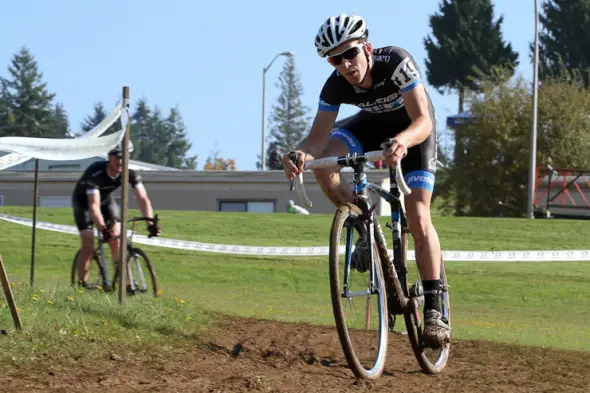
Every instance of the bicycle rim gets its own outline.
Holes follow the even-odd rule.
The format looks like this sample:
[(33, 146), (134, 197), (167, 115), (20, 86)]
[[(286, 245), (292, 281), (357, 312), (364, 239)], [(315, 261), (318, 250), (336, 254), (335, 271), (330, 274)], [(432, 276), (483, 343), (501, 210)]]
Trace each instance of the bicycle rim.
[[(438, 349), (434, 349), (424, 346), (422, 339), (423, 327), (423, 319), (422, 305), (417, 302), (417, 312), (404, 314), (409, 339), (415, 355), (423, 371), (430, 374), (437, 374), (443, 371), (447, 364), (451, 347), (451, 342)], [(441, 311), (443, 316), (451, 327), (451, 314), (449, 290), (444, 262), (441, 257), (441, 265), (440, 276), (442, 293), (440, 301), (441, 303)]]
[[(329, 256), (331, 297), (336, 326), (343, 351), (349, 366), (357, 378), (376, 379), (381, 375), (384, 368), (388, 338), (387, 303), (383, 276), (376, 248), (373, 244), (375, 258), (373, 265), (374, 288), (370, 291), (370, 270), (362, 273), (350, 266), (354, 234), (364, 234), (364, 226), (358, 217), (361, 213), (357, 206), (351, 204), (341, 205), (337, 211), (333, 220), (330, 238), (330, 249)], [(345, 295), (345, 286), (349, 292)]]

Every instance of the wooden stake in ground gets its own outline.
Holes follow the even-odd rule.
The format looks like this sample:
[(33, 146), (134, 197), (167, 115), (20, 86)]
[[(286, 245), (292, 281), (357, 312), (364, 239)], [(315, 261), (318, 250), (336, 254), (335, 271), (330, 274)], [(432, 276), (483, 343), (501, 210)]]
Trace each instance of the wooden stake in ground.
[(16, 329), (22, 330), (22, 325), (14, 299), (13, 295), (3, 262), (1, 255), (0, 258), (0, 277), (4, 291), (13, 319)]
[(120, 229), (121, 233), (120, 240), (120, 246), (119, 265), (120, 269), (119, 298), (119, 303), (123, 305), (126, 299), (127, 267), (126, 261), (127, 255), (127, 228), (128, 206), (128, 177), (129, 143), (131, 127), (130, 128), (131, 120), (128, 109), (129, 105), (129, 87), (124, 85), (122, 94), (128, 114), (126, 130), (124, 134), (122, 150), (123, 152), (123, 167), (121, 177), (122, 190), (121, 207), (121, 218)]

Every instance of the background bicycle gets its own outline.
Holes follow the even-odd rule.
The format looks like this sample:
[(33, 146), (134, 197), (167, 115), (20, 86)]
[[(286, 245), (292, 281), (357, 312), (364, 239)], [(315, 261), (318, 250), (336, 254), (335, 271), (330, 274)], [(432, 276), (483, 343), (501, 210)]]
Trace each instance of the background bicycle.
[[(423, 327), (423, 310), (424, 296), (420, 278), (415, 266), (407, 266), (408, 236), (410, 232), (400, 197), (400, 188), (405, 195), (412, 191), (406, 185), (399, 165), (394, 169), (389, 167), (390, 192), (367, 181), (363, 163), (384, 159), (381, 151), (374, 151), (361, 155), (323, 158), (305, 162), (304, 169), (344, 166), (352, 167), (354, 171), (353, 184), (353, 202), (339, 206), (335, 214), (331, 227), (329, 259), (331, 295), (335, 320), (342, 348), (351, 369), (358, 378), (374, 379), (381, 376), (385, 363), (389, 332), (394, 331), (397, 315), (403, 315), (409, 340), (416, 358), (424, 371), (433, 374), (441, 372), (446, 366), (450, 351), (450, 343), (436, 348), (427, 347), (422, 339)], [(372, 191), (391, 206), (391, 222), (386, 225), (392, 230), (393, 246), (393, 259), (388, 251), (386, 241), (374, 210), (377, 205), (373, 203), (367, 189)], [(441, 311), (446, 322), (450, 325), (450, 301), (444, 264), (441, 259)], [(354, 243), (357, 238), (364, 238), (370, 246), (370, 262), (365, 266), (360, 266), (358, 261), (353, 258)], [(298, 192), (306, 207), (312, 206), (304, 188), (302, 173), (295, 178)]]
[[(131, 224), (130, 233), (126, 240), (127, 246), (127, 255), (126, 259), (127, 275), (127, 290), (129, 294), (146, 293), (151, 289), (155, 297), (159, 296), (159, 291), (157, 278), (155, 270), (145, 252), (139, 248), (133, 245), (133, 238), (136, 232), (136, 223), (139, 221), (147, 221), (157, 225), (158, 221), (158, 214), (154, 218), (144, 217), (132, 217), (127, 220)], [(93, 252), (88, 274), (88, 288), (91, 289), (100, 287), (106, 292), (114, 292), (119, 279), (119, 273), (116, 268), (112, 280), (109, 278), (109, 259), (110, 249), (104, 240), (100, 232), (97, 237), (97, 245)], [(80, 251), (79, 249), (73, 260), (71, 274), (71, 281), (72, 285), (76, 285), (76, 274), (77, 268), (76, 264)], [(112, 228), (114, 221), (107, 223), (108, 228)], [(122, 239), (122, 234), (114, 238)]]

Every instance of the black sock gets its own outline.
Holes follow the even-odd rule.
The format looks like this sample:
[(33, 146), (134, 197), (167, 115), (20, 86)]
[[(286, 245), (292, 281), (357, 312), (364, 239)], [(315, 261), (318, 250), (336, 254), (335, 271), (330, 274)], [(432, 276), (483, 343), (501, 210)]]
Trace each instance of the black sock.
[(423, 280), (422, 282), (424, 291), (424, 295), (425, 301), (424, 310), (435, 310), (441, 313), (440, 300), (440, 280)]

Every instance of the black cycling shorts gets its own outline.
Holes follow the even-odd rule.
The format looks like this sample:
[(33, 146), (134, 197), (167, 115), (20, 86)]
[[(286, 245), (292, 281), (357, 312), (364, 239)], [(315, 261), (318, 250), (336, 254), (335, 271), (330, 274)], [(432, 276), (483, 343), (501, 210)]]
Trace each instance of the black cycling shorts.
[[(74, 214), (76, 225), (79, 231), (93, 229), (93, 222), (91, 216), (90, 211), (85, 207), (74, 197), (72, 200)], [(101, 212), (105, 221), (105, 223), (118, 217), (118, 209), (114, 198), (111, 195), (105, 204), (101, 204)]]
[[(338, 122), (338, 127), (331, 131), (330, 138), (337, 138), (346, 144), (351, 154), (355, 153), (362, 154), (369, 151), (382, 150), (380, 146), (386, 139), (393, 137), (408, 127), (410, 122), (402, 125), (393, 123), (387, 116), (381, 116), (361, 111), (351, 117)], [(407, 155), (402, 161), (402, 171), (406, 182), (410, 188), (421, 188), (432, 192), (434, 188), (437, 159), (436, 126), (433, 120), (433, 130), (427, 139), (419, 145), (409, 148)], [(434, 114), (430, 117), (434, 119)]]

